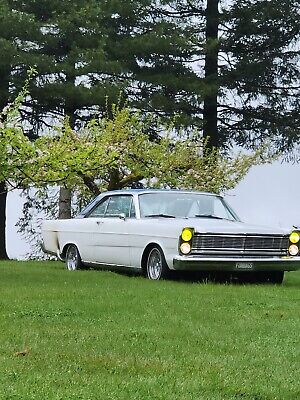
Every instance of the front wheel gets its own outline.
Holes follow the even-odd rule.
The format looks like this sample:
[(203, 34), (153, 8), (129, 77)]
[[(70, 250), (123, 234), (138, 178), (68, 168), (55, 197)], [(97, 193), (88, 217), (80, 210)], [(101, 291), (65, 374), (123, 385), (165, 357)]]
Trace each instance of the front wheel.
[(167, 278), (169, 275), (170, 271), (165, 260), (165, 259), (164, 255), (162, 251), (159, 247), (153, 247), (150, 251), (148, 255), (146, 267), (146, 274), (148, 279), (153, 280), (158, 280)]
[(82, 266), (81, 258), (77, 247), (74, 245), (72, 244), (68, 246), (65, 259), (66, 267), (69, 271), (74, 271), (78, 269)]
[(258, 272), (256, 276), (258, 283), (265, 283), (278, 284), (282, 284), (284, 277), (284, 271), (264, 271), (262, 272)]

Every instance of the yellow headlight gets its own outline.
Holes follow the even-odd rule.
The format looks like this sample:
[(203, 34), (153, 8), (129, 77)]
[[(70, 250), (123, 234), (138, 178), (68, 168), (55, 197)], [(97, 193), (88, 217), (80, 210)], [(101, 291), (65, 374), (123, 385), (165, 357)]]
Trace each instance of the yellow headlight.
[(180, 250), (183, 254), (187, 254), (191, 251), (191, 247), (189, 243), (185, 242), (180, 245)]
[(289, 237), (290, 242), (296, 244), (294, 243), (298, 243), (300, 239), (300, 234), (297, 232), (295, 231), (291, 233)]
[(184, 228), (181, 235), (182, 239), (182, 240), (186, 241), (186, 242), (191, 240), (192, 239), (193, 233), (191, 229), (189, 228)]
[(298, 254), (299, 250), (299, 247), (298, 249), (297, 245), (294, 244), (288, 247), (290, 248), (288, 249), (291, 256), (296, 256)]

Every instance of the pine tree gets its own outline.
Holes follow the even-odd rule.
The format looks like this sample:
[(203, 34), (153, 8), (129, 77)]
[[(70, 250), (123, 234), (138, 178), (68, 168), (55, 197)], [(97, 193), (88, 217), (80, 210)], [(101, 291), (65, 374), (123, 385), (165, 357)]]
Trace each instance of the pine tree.
[(49, 116), (69, 115), (74, 124), (81, 124), (96, 114), (106, 111), (108, 103), (115, 103), (120, 99), (120, 90), (124, 101), (146, 112), (154, 112), (169, 118), (178, 112), (177, 123), (187, 127), (196, 126), (203, 130), (204, 136), (209, 136), (212, 146), (225, 148), (235, 143), (250, 147), (270, 137), (282, 147), (290, 145), (297, 136), (299, 96), (299, 9), (297, 0), (225, 0), (160, 0), (86, 1), (80, 0), (59, 2), (53, 0), (29, 1), (9, 0), (8, 4), (20, 20), (27, 20), (26, 35), (22, 29), (16, 32), (15, 42), (22, 56), (13, 76), (13, 87), (19, 88), (29, 66), (35, 66), (38, 72), (36, 80), (32, 82), (31, 98), (23, 112), (31, 121), (35, 132), (39, 131), (41, 122), (49, 122)]
[(235, 144), (250, 148), (263, 143), (268, 139), (272, 141), (276, 150), (283, 150), (291, 148), (295, 142), (299, 140), (299, 66), (300, 12), (298, 0), (234, 0), (230, 1), (220, 0), (192, 0), (160, 2), (162, 11), (169, 20), (177, 20), (181, 30), (184, 25), (188, 35), (195, 61), (193, 66), (197, 74), (196, 80), (202, 83), (192, 88), (197, 104), (190, 105), (191, 121), (202, 127), (204, 136), (208, 137), (210, 145), (226, 149)]
[[(16, 37), (22, 30), (24, 34), (24, 38), (27, 36), (26, 27), (28, 23), (28, 16), (17, 15), (11, 11), (7, 1), (0, 0), (0, 5), (0, 67), (0, 112), (14, 97), (11, 86), (12, 75), (16, 72), (22, 56), (18, 50), (18, 46), (15, 40)], [(6, 214), (7, 190), (7, 186), (0, 169), (0, 259), (7, 259), (8, 257), (6, 250)]]
[[(220, 130), (220, 136), (224, 142), (228, 138), (240, 145), (250, 147), (262, 143), (267, 139), (271, 139), (274, 143), (274, 148), (283, 150), (291, 148), (295, 142), (299, 140), (299, 84), (300, 69), (299, 59), (300, 19), (299, 0), (275, 0), (271, 2), (266, 0), (244, 0), (233, 2), (232, 7), (224, 11), (224, 20), (231, 25), (226, 31), (226, 37), (221, 49), (227, 56), (228, 63), (220, 70), (220, 86), (226, 88), (227, 96), (223, 98), (220, 119), (222, 126)], [(230, 91), (235, 101), (229, 101)]]
[[(12, 4), (17, 13), (28, 15), (32, 17), (31, 28), (32, 36), (29, 42), (20, 40), (20, 49), (28, 55), (28, 62), (20, 66), (19, 73), (14, 76), (14, 86), (19, 89), (29, 66), (34, 66), (38, 73), (36, 78), (32, 83), (31, 94), (22, 115), (31, 122), (33, 131), (38, 132), (42, 123), (49, 121), (49, 116), (69, 115), (74, 125), (80, 125), (96, 114), (106, 112), (109, 105), (120, 101), (127, 102), (147, 112), (160, 112), (169, 116), (188, 107), (188, 90), (184, 89), (195, 74), (190, 66), (183, 61), (191, 61), (190, 50), (181, 27), (176, 26), (176, 21), (164, 20), (163, 15), (154, 9), (152, 0), (131, 0), (110, 2), (93, 0), (85, 1), (81, 0), (58, 2), (51, 0), (36, 1), (30, 0), (25, 3), (18, 0), (13, 0)], [(176, 100), (178, 91), (184, 91)]]

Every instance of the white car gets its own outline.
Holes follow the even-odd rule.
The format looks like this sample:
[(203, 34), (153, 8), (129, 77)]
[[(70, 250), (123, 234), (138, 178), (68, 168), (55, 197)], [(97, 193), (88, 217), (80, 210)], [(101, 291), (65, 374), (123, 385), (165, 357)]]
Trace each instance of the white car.
[(241, 222), (233, 210), (229, 207), (221, 196), (209, 193), (177, 190), (127, 190), (106, 192), (96, 197), (75, 219), (59, 220), (47, 220), (43, 222), (42, 231), (45, 252), (54, 254), (66, 262), (67, 269), (75, 270), (83, 266), (124, 267), (141, 271), (150, 279), (156, 280), (166, 278), (172, 270), (203, 271), (229, 271), (249, 274), (261, 281), (268, 281), (281, 284), (285, 271), (293, 271), (300, 268), (299, 248), (300, 244), (300, 232), (251, 225)]

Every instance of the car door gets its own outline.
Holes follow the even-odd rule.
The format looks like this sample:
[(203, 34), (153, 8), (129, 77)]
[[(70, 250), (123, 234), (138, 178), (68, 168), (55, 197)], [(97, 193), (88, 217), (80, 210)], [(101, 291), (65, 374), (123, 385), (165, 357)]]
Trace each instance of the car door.
[(126, 266), (130, 265), (130, 257), (128, 233), (130, 230), (130, 225), (132, 218), (135, 218), (133, 202), (133, 196), (129, 195), (111, 195), (105, 199), (92, 210), (88, 217), (90, 221), (91, 229), (93, 233), (91, 237), (92, 247), (92, 256), (93, 262), (101, 264), (125, 265)]

